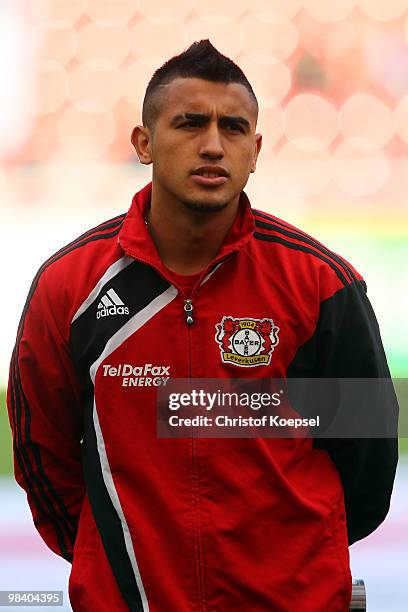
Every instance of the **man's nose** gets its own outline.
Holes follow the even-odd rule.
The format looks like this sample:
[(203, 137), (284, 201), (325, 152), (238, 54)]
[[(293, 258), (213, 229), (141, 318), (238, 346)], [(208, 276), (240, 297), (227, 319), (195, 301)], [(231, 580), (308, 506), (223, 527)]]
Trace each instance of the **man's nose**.
[(203, 133), (199, 152), (201, 157), (210, 158), (214, 158), (219, 159), (224, 156), (224, 152), (221, 134), (219, 128), (217, 124), (210, 124), (207, 128)]

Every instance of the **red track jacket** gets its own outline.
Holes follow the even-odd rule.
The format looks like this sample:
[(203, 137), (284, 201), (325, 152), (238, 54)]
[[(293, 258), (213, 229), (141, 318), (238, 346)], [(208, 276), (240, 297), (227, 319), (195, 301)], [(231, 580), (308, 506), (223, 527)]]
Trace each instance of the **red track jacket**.
[[(388, 377), (389, 373), (375, 317), (365, 293), (365, 283), (351, 265), (305, 233), (271, 215), (253, 210), (243, 192), (238, 215), (216, 259), (201, 276), (191, 294), (195, 323), (186, 325), (185, 296), (161, 261), (143, 219), (152, 193), (150, 184), (136, 195), (128, 212), (90, 230), (48, 259), (35, 277), (21, 319), (10, 369), (8, 404), (14, 442), (16, 480), (26, 491), (36, 527), (51, 550), (72, 562), (69, 590), (73, 611), (228, 612), (294, 611), (321, 612), (348, 610), (351, 592), (348, 545), (372, 532), (387, 514), (397, 460), (396, 440), (326, 440), (315, 445), (312, 438), (280, 439), (159, 439), (156, 434), (156, 388), (165, 378), (314, 377)], [(219, 339), (224, 319), (269, 321), (274, 330), (274, 340), (260, 361), (241, 359)]]

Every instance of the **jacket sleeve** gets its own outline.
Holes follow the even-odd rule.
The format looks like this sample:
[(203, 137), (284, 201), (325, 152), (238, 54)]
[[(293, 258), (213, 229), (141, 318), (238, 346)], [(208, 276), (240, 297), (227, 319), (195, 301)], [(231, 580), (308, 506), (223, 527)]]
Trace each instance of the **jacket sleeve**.
[(34, 279), (20, 322), (11, 362), (7, 398), (10, 423), (12, 428), (15, 476), (18, 483), (26, 491), (35, 526), (47, 545), (55, 552), (67, 560), (72, 562), (73, 548), (76, 536), (79, 516), (84, 496), (84, 488), (81, 463), (81, 433), (80, 390), (70, 356), (61, 307), (55, 294), (55, 289), (47, 280), (47, 270)]
[[(366, 286), (364, 280), (354, 280), (337, 291), (330, 297), (321, 302), (319, 318), (315, 333), (298, 352), (288, 371), (289, 376), (339, 379), (362, 378), (373, 378), (390, 379), (390, 375), (375, 314), (366, 294)], [(384, 399), (380, 407), (380, 418), (384, 424), (385, 437), (347, 438), (319, 438), (314, 440), (314, 446), (328, 452), (339, 473), (343, 485), (347, 520), (349, 544), (365, 537), (375, 530), (384, 519), (388, 512), (398, 457), (397, 423), (398, 417), (398, 406), (391, 379)]]

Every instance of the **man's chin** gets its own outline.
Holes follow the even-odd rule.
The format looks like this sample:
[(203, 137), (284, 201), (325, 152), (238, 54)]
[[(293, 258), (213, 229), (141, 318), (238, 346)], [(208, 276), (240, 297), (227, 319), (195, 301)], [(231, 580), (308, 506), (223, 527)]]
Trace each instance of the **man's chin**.
[(221, 211), (225, 209), (228, 205), (230, 201), (214, 202), (190, 200), (181, 200), (184, 207), (191, 211), (199, 213), (216, 213)]

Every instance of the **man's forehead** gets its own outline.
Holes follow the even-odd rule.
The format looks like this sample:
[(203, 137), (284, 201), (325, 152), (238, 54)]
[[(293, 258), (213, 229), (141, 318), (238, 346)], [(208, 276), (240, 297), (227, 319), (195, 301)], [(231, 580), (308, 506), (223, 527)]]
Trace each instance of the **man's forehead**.
[(222, 83), (193, 78), (176, 78), (165, 87), (163, 94), (164, 105), (162, 110), (168, 115), (194, 113), (209, 115), (245, 115), (249, 119), (255, 115), (254, 104), (250, 94), (244, 85), (237, 83)]

